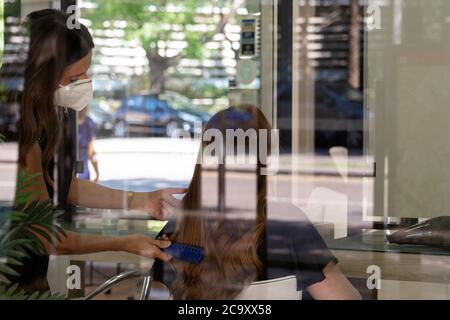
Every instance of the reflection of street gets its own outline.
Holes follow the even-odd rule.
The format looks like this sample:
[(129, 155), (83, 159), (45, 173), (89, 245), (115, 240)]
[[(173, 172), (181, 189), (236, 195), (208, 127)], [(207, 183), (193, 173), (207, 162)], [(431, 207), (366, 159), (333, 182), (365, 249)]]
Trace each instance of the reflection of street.
[(145, 138), (119, 138), (111, 139), (97, 140), (95, 146), (98, 156), (100, 175), (100, 180), (126, 180), (153, 179), (168, 181), (186, 181), (191, 178), (192, 172), (200, 146), (198, 141), (187, 139)]
[[(138, 138), (134, 139), (108, 139), (96, 141), (102, 184), (116, 188), (128, 188), (138, 191), (150, 191), (160, 188), (178, 186), (187, 187), (191, 178), (196, 161), (199, 148), (199, 141), (158, 138)], [(362, 175), (368, 174), (364, 160), (360, 157), (352, 157), (349, 161), (347, 182), (339, 175), (330, 157), (326, 156), (306, 156), (300, 160), (304, 166), (300, 169), (300, 174), (293, 176), (289, 173), (291, 168), (289, 163), (290, 155), (282, 155), (280, 161), (280, 174), (269, 178), (269, 198), (274, 201), (294, 201), (299, 207), (308, 209), (315, 213), (343, 206), (347, 209), (349, 226), (360, 226), (362, 221)], [(254, 209), (254, 203), (246, 203), (241, 194), (255, 193), (255, 175), (250, 173), (228, 172), (226, 176), (226, 203), (234, 208), (245, 209)], [(208, 172), (203, 175), (204, 192), (203, 197), (209, 204), (217, 200), (217, 174), (213, 172)], [(287, 213), (277, 213), (277, 219), (290, 220), (297, 218)], [(330, 197), (330, 195), (342, 195), (339, 197)], [(315, 176), (311, 172), (321, 173)]]
[[(124, 188), (140, 191), (149, 191), (161, 188), (177, 186), (187, 187), (192, 176), (199, 149), (199, 141), (158, 138), (136, 138), (134, 139), (105, 139), (96, 141), (100, 173), (100, 180), (102, 184), (115, 188)], [(324, 156), (311, 156), (303, 158), (301, 162), (304, 166), (301, 173), (293, 176), (289, 172), (288, 160), (289, 156), (281, 156), (280, 175), (269, 177), (269, 198), (273, 201), (294, 201), (299, 207), (308, 209), (314, 214), (344, 206), (347, 208), (349, 226), (360, 226), (362, 221), (363, 188), (361, 175), (364, 171), (363, 161), (358, 158), (352, 158), (349, 165), (349, 177), (347, 181), (335, 173), (330, 157)], [(248, 203), (243, 200), (242, 194), (255, 193), (255, 174), (247, 173), (228, 172), (226, 176), (226, 203), (234, 208), (245, 209), (254, 209), (254, 203)], [(14, 194), (17, 146), (13, 144), (2, 146), (0, 157), (0, 201), (11, 201)], [(217, 198), (217, 173), (207, 171), (204, 175), (204, 193), (203, 197), (213, 204)], [(290, 220), (296, 220), (289, 212), (277, 213), (277, 219)], [(311, 172), (322, 173), (315, 176)], [(341, 197), (332, 197), (335, 193)]]
[(18, 155), (18, 151), (17, 144), (13, 143), (6, 143), (0, 145), (0, 202), (10, 202), (13, 200), (15, 189), (15, 182), (17, 166), (16, 162)]

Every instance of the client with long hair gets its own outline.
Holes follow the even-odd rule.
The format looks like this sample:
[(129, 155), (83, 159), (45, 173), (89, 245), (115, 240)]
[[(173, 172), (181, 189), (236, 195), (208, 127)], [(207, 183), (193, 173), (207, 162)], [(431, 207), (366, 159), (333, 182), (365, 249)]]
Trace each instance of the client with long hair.
[[(261, 173), (261, 167), (266, 166), (266, 161), (262, 162), (257, 151), (256, 160), (257, 189), (255, 194), (250, 192), (240, 195), (249, 201), (256, 200), (256, 212), (253, 218), (236, 217), (225, 209), (207, 207), (202, 201), (210, 190), (202, 190), (202, 175), (205, 167), (198, 160), (191, 183), (183, 200), (183, 211), (178, 217), (175, 231), (170, 238), (171, 242), (191, 245), (204, 249), (203, 260), (199, 263), (190, 263), (175, 259), (173, 263), (176, 274), (175, 280), (171, 286), (174, 299), (234, 299), (255, 280), (261, 280), (261, 270), (271, 265), (271, 252), (262, 260), (260, 248), (271, 247), (273, 238), (279, 244), (286, 246), (292, 251), (290, 255), (296, 268), (286, 270), (286, 275), (297, 275), (297, 291), (306, 290), (315, 299), (361, 299), (360, 294), (339, 270), (336, 259), (331, 253), (315, 228), (302, 211), (292, 205), (280, 209), (267, 203), (267, 189), (266, 176)], [(203, 135), (211, 129), (221, 133), (224, 138), (228, 130), (264, 130), (270, 135), (270, 125), (261, 111), (254, 106), (244, 105), (239, 107), (232, 107), (215, 114), (205, 126)], [(271, 221), (267, 219), (267, 210), (294, 210), (298, 212), (299, 222), (290, 223), (282, 228), (271, 228)], [(239, 156), (236, 148), (225, 148), (216, 151), (225, 159), (230, 156)], [(265, 139), (263, 147), (257, 134), (257, 148), (265, 147), (270, 154), (271, 146), (271, 137)], [(212, 141), (203, 138), (199, 157), (202, 157)], [(251, 149), (249, 145), (251, 139), (246, 139), (244, 149), (247, 156)], [(268, 273), (267, 278), (273, 277)]]

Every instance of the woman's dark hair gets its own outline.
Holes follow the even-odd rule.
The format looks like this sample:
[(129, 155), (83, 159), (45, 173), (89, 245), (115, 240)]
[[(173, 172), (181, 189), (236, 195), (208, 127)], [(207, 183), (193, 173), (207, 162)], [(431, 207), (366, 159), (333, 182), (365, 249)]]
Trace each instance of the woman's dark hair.
[(69, 28), (67, 22), (71, 15), (55, 9), (45, 9), (30, 13), (25, 22), (25, 27), (29, 37), (28, 55), (25, 67), (24, 78), (24, 88), (21, 107), (21, 117), (19, 123), (19, 164), (25, 168), (27, 154), (34, 144), (40, 139), (45, 141), (42, 152), (42, 169), (47, 182), (52, 183), (47, 168), (54, 155), (60, 141), (61, 123), (61, 111), (55, 107), (54, 96), (64, 72), (65, 68), (79, 61), (89, 53), (94, 46), (93, 39), (85, 25), (80, 24), (80, 28)]

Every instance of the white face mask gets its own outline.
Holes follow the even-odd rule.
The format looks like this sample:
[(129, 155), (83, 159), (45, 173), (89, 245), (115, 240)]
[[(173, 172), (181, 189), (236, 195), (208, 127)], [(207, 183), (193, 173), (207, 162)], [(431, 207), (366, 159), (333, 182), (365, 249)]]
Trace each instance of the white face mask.
[(58, 106), (75, 109), (73, 110), (77, 111), (81, 111), (90, 104), (93, 98), (93, 93), (92, 80), (88, 79), (84, 79), (82, 80), (78, 80), (66, 86), (60, 86), (55, 93), (55, 104)]

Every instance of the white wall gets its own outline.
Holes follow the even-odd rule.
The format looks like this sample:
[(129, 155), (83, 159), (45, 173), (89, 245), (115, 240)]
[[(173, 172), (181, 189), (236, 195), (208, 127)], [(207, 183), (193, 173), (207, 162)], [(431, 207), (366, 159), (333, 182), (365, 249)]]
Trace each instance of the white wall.
[(391, 217), (424, 218), (450, 214), (450, 136), (448, 132), (450, 121), (450, 58), (448, 54), (450, 47), (450, 24), (446, 23), (446, 14), (450, 8), (448, 2), (416, 2), (400, 1), (401, 6), (383, 7), (381, 18), (381, 29), (369, 32), (367, 53), (368, 77), (367, 85), (369, 96), (369, 107), (374, 114), (374, 149), (377, 167), (377, 175), (375, 183), (375, 215), (383, 215)]

